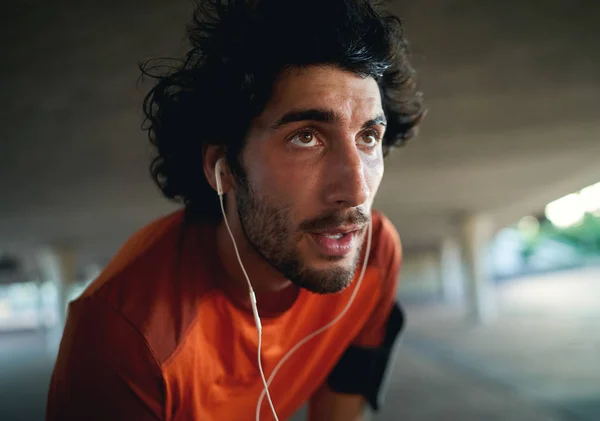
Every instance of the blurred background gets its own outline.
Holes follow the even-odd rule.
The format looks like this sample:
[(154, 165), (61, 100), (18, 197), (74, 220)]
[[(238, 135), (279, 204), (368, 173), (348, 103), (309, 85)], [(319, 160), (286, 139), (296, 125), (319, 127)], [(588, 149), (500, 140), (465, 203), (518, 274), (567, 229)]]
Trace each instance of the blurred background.
[[(374, 420), (435, 420), (600, 421), (600, 104), (600, 2), (579, 0), (425, 0), (414, 2), (396, 0), (389, 4), (404, 20), (429, 112), (419, 137), (389, 158), (377, 205), (395, 224), (405, 245), (400, 298), (408, 313), (408, 324), (390, 381), (387, 404)], [(141, 99), (149, 86), (137, 83), (137, 63), (145, 58), (177, 55), (185, 51), (184, 30), (192, 9), (190, 1), (65, 1), (9, 0), (2, 3), (0, 87), (2, 139), (0, 149), (0, 420), (42, 420), (49, 380), (65, 316), (66, 303), (77, 296), (99, 272), (128, 236), (151, 220), (176, 208), (162, 199), (147, 173), (150, 150), (141, 128)]]

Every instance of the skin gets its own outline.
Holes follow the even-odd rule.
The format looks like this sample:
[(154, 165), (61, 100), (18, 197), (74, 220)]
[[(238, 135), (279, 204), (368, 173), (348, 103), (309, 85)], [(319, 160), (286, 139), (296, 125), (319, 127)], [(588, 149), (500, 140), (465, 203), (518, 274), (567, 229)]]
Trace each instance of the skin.
[[(384, 169), (381, 142), (385, 127), (378, 85), (372, 78), (364, 78), (331, 66), (300, 69), (286, 71), (274, 85), (273, 93), (262, 114), (254, 120), (248, 132), (241, 159), (245, 172), (243, 179), (235, 178), (226, 170), (222, 177), (227, 200), (226, 213), (243, 261), (256, 291), (266, 296), (289, 289), (294, 283), (315, 292), (338, 292), (350, 283), (360, 256), (362, 240), (365, 234), (372, 203), (381, 181)], [(330, 229), (349, 224), (355, 224), (357, 241), (351, 252), (340, 258), (322, 255), (310, 233)], [(233, 282), (245, 291), (247, 285), (236, 258), (225, 225), (221, 223), (217, 234), (219, 254)], [(215, 187), (214, 164), (223, 152), (215, 147), (208, 147), (205, 154), (204, 167), (207, 178)], [(296, 110), (319, 110), (329, 112), (331, 121), (318, 121), (324, 117), (317, 114), (305, 116), (302, 121), (282, 122), (282, 118)], [(285, 267), (284, 259), (294, 260), (295, 268)]]
[[(292, 306), (300, 287), (319, 293), (339, 292), (351, 282), (361, 255), (361, 247), (370, 218), (371, 207), (383, 176), (384, 167), (381, 143), (385, 130), (385, 121), (378, 85), (374, 79), (362, 77), (331, 66), (311, 66), (284, 72), (274, 85), (273, 93), (264, 110), (252, 123), (246, 138), (241, 160), (245, 173), (243, 177), (234, 177), (227, 168), (221, 176), (226, 197), (226, 214), (243, 262), (256, 292), (259, 309), (262, 315), (276, 314)], [(363, 398), (337, 394), (323, 386), (311, 402), (310, 420), (361, 420)], [(217, 249), (225, 270), (229, 276), (230, 288), (240, 303), (247, 305), (247, 283), (239, 264), (225, 225), (222, 221), (217, 230)], [(338, 257), (323, 255), (311, 233), (351, 224), (357, 228), (355, 245), (348, 254)], [(218, 147), (207, 146), (204, 156), (204, 173), (216, 191), (214, 165), (224, 152)], [(318, 110), (318, 112), (290, 114), (300, 110)]]

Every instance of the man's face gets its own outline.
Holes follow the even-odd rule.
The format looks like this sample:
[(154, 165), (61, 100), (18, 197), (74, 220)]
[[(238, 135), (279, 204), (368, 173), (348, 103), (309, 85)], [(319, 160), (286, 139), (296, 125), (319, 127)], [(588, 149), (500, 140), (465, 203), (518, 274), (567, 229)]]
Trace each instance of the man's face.
[(364, 78), (330, 66), (314, 67), (286, 71), (275, 84), (272, 96), (262, 114), (254, 120), (249, 130), (241, 160), (245, 173), (237, 182), (235, 201), (242, 226), (251, 245), (276, 269), (294, 283), (313, 292), (326, 293), (342, 291), (351, 282), (360, 257), (361, 246), (369, 223), (371, 206), (383, 175), (384, 166), (381, 143), (385, 128), (385, 122), (378, 85), (373, 78)]

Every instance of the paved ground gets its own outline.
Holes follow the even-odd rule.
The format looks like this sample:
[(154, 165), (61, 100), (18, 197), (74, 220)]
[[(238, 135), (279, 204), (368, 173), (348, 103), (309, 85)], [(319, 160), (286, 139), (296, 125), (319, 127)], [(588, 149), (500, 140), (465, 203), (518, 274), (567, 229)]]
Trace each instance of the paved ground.
[[(386, 407), (372, 419), (376, 421), (590, 421), (600, 421), (600, 271), (583, 271), (509, 283), (499, 289), (500, 317), (496, 322), (485, 326), (466, 324), (460, 310), (439, 305), (407, 305), (409, 323), (392, 377)], [(43, 352), (43, 335), (30, 332), (0, 336), (0, 421), (43, 421), (46, 391), (53, 360)]]
[(522, 396), (577, 420), (600, 421), (600, 269), (586, 269), (509, 282), (498, 288), (499, 319), (486, 326), (464, 324), (464, 314), (457, 308), (437, 305), (409, 306), (409, 327), (405, 340), (407, 346), (433, 358), (471, 372), (516, 391)]
[(520, 395), (514, 390), (465, 370), (459, 369), (410, 347), (405, 347), (397, 363), (388, 394), (387, 404), (380, 413), (373, 417), (375, 421), (537, 421), (568, 421), (565, 417), (549, 408), (544, 408)]

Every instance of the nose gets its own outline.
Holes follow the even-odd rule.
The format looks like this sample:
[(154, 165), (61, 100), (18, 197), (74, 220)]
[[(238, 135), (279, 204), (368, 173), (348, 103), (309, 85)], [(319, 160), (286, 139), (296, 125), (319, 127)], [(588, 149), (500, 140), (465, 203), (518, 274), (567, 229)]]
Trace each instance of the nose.
[(330, 157), (327, 168), (326, 175), (327, 184), (326, 195), (327, 204), (332, 207), (347, 208), (356, 207), (361, 205), (367, 201), (370, 195), (370, 189), (368, 183), (367, 170), (360, 152), (354, 141), (350, 142), (344, 142), (336, 148), (330, 151)]

